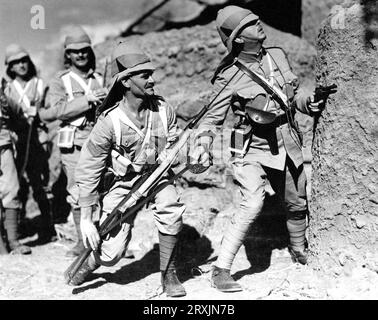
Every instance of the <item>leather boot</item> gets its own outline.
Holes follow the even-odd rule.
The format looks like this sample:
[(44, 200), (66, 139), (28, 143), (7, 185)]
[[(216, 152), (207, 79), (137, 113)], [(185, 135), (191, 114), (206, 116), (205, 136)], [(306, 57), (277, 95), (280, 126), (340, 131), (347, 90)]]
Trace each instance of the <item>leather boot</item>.
[(18, 229), (19, 228), (18, 224), (18, 220), (19, 210), (17, 209), (11, 209), (7, 208), (5, 209), (5, 213), (4, 228), (6, 229), (9, 247), (10, 250), (12, 254), (29, 254), (32, 252), (31, 248), (25, 245), (21, 244), (18, 240), (19, 236)]
[[(8, 251), (7, 244), (7, 238), (6, 240), (5, 230), (3, 230), (3, 227), (1, 217), (0, 219), (0, 255), (5, 255), (9, 253)], [(4, 235), (3, 233), (4, 231)]]
[(241, 286), (231, 277), (229, 269), (225, 269), (214, 266), (212, 271), (211, 280), (211, 285), (220, 291), (225, 292), (234, 292), (241, 291), (243, 290)]
[(307, 263), (307, 250), (305, 249), (303, 250), (295, 249), (290, 245), (289, 244), (288, 248), (293, 262), (298, 262), (303, 265), (306, 265)]
[(66, 257), (76, 257), (80, 255), (85, 249), (85, 248), (84, 244), (82, 240), (82, 236), (80, 226), (80, 218), (81, 214), (80, 213), (80, 209), (74, 209), (73, 212), (73, 219), (74, 221), (78, 239), (76, 245), (68, 251), (66, 253)]
[(52, 199), (50, 199), (46, 198), (41, 201), (39, 201), (39, 207), (41, 212), (39, 229), (38, 234), (38, 242), (39, 244), (43, 244), (55, 241), (57, 240), (56, 232), (54, 228), (53, 222), (52, 207)]
[(165, 272), (161, 272), (161, 281), (164, 293), (165, 292), (168, 298), (169, 297), (181, 297), (186, 295), (186, 293), (185, 289), (179, 280), (176, 273), (176, 270), (172, 269), (170, 269)]
[(66, 284), (73, 286), (78, 286), (82, 284), (88, 280), (88, 278), (92, 272), (99, 268), (100, 265), (96, 263), (92, 257), (93, 256), (89, 256), (82, 265), (72, 279), (71, 280), (65, 272), (64, 275), (64, 279)]
[(178, 297), (185, 296), (186, 292), (183, 286), (179, 280), (176, 273), (176, 262), (177, 252), (176, 247), (178, 236), (176, 235), (170, 235), (159, 232), (159, 247), (160, 259), (161, 281), (162, 287), (164, 292), (166, 293), (167, 297)]

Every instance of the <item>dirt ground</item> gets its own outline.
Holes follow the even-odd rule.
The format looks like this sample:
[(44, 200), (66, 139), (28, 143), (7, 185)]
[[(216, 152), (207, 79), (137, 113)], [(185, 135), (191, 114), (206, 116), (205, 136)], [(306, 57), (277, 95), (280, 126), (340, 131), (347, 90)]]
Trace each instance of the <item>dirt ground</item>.
[[(299, 300), (368, 299), (378, 299), (378, 290), (374, 283), (378, 283), (378, 273), (365, 269), (355, 270), (351, 273), (330, 278), (322, 277), (308, 266), (303, 266), (292, 262), (284, 242), (284, 235), (270, 241), (252, 231), (237, 255), (232, 270), (233, 277), (243, 286), (244, 291), (237, 293), (223, 293), (210, 286), (210, 277), (211, 263), (215, 260), (217, 253), (217, 244), (213, 248), (206, 237), (196, 239), (194, 244), (198, 246), (198, 251), (187, 243), (180, 249), (179, 275), (187, 291), (187, 296), (180, 299), (199, 300)], [(5, 300), (169, 300), (161, 290), (158, 266), (159, 256), (157, 244), (157, 236), (141, 237), (135, 236), (129, 247), (135, 256), (123, 259), (114, 267), (99, 267), (89, 281), (78, 287), (67, 286), (63, 280), (63, 273), (72, 260), (63, 255), (73, 245), (73, 241), (63, 239), (43, 245), (32, 246), (37, 235), (21, 240), (31, 245), (33, 253), (27, 256), (12, 255), (0, 256), (0, 299)], [(139, 215), (135, 222), (134, 235), (142, 234), (142, 230), (151, 222), (151, 213), (147, 210)], [(226, 209), (218, 214), (217, 219), (221, 219), (229, 214)], [(281, 232), (279, 227), (271, 229), (272, 233)], [(186, 225), (186, 235), (193, 228)], [(219, 236), (214, 243), (220, 242)], [(270, 224), (264, 228), (273, 228)], [(281, 224), (278, 218), (276, 225)]]

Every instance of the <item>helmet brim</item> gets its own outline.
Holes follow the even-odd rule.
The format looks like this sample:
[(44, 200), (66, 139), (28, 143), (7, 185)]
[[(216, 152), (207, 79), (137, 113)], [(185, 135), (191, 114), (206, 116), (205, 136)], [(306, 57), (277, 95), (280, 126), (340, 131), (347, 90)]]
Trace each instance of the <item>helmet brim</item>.
[(91, 47), (91, 44), (88, 42), (80, 42), (78, 43), (73, 43), (66, 45), (65, 50), (65, 51), (72, 50), (80, 50), (86, 48)]
[(11, 56), (7, 58), (6, 63), (6, 65), (8, 65), (13, 62), (29, 56), (27, 53), (23, 52), (19, 52), (19, 53), (12, 55)]

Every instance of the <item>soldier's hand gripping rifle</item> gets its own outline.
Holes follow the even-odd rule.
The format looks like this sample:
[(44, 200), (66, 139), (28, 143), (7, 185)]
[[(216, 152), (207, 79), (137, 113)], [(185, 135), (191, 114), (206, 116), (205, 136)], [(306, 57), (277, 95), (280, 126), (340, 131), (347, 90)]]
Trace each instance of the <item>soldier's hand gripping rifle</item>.
[[(188, 170), (194, 173), (199, 173), (203, 172), (208, 168), (198, 164), (191, 164), (189, 160), (187, 164), (183, 169), (173, 176), (167, 181), (159, 185), (158, 184), (170, 169), (178, 156), (180, 151), (189, 140), (191, 134), (194, 128), (209, 109), (212, 104), (215, 100), (231, 81), (235, 76), (237, 72), (231, 78), (212, 100), (210, 103), (203, 107), (201, 111), (189, 122), (180, 134), (177, 140), (169, 146), (165, 158), (153, 165), (151, 169), (137, 180), (132, 189), (118, 205), (114, 208), (110, 214), (99, 227), (99, 235), (101, 239), (104, 239), (112, 229), (121, 224), (130, 216), (136, 213), (140, 209), (159, 192)], [(64, 273), (65, 282), (68, 284), (76, 274), (79, 269), (89, 256), (93, 250), (89, 247), (78, 257), (77, 257)]]

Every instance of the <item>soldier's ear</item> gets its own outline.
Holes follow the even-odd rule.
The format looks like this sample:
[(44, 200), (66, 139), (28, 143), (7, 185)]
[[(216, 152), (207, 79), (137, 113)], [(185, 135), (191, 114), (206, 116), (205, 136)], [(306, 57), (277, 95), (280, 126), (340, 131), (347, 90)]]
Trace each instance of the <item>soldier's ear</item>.
[(121, 83), (125, 88), (129, 89), (130, 87), (130, 83), (129, 83), (130, 81), (128, 77), (127, 79), (123, 79), (122, 78)]

